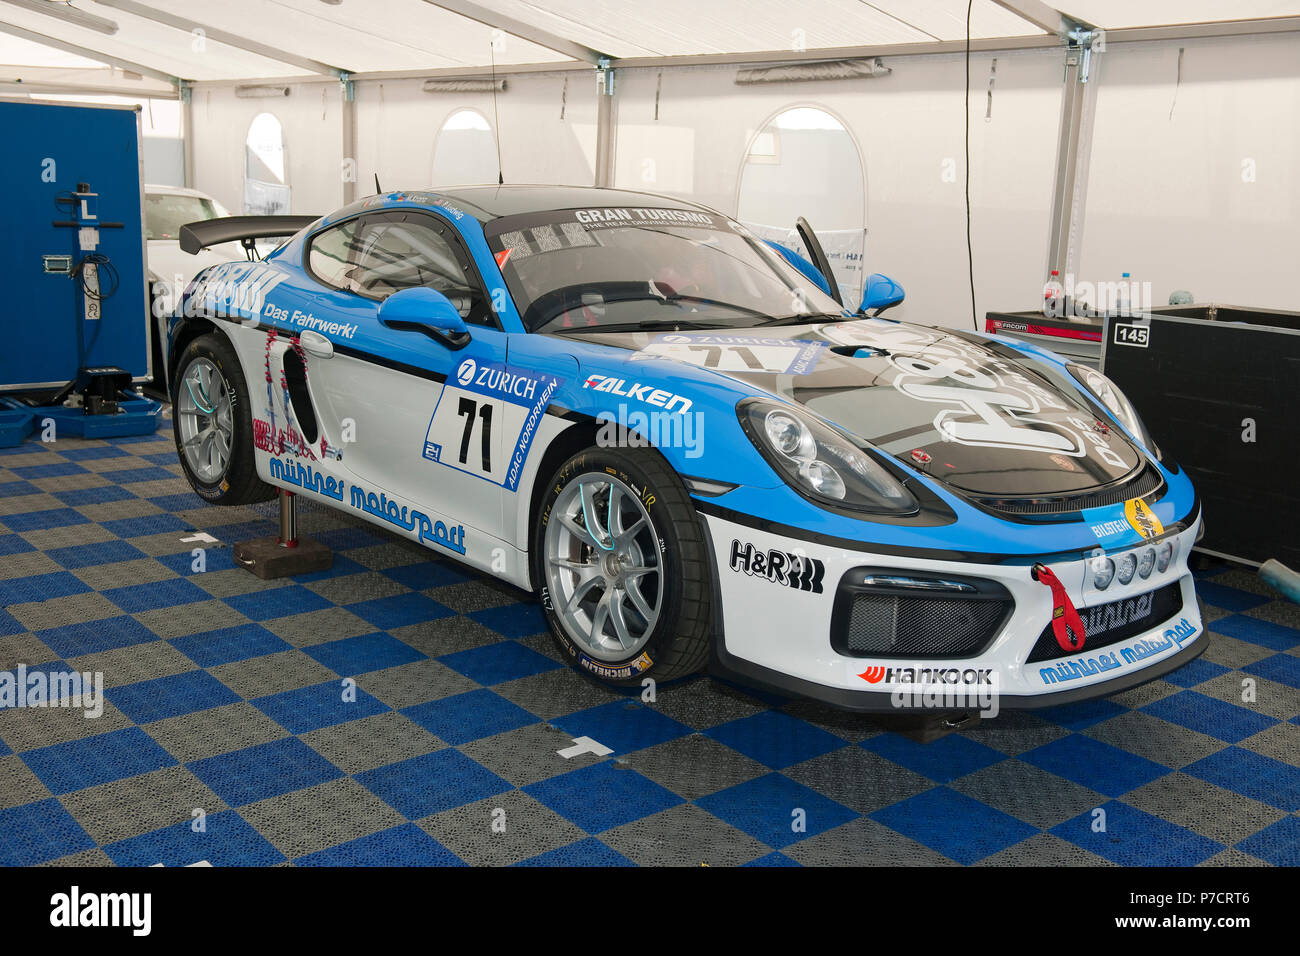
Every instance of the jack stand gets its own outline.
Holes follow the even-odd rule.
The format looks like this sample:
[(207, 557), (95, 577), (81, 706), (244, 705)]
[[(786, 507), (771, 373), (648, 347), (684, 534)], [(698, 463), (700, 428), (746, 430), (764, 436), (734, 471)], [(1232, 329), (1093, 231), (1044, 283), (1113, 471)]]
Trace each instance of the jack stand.
[(279, 493), (280, 513), (280, 535), (269, 536), (235, 544), (232, 552), (235, 562), (258, 577), (266, 580), (326, 570), (332, 566), (332, 551), (312, 538), (298, 537), (296, 525), (296, 500), (293, 492), (281, 489)]

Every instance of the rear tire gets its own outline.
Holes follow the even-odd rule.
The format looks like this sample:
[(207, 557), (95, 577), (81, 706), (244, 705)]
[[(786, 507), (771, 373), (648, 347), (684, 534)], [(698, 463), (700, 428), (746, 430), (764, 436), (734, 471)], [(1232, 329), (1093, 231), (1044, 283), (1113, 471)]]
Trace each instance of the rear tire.
[(217, 333), (207, 333), (190, 342), (177, 358), (171, 391), (173, 427), (180, 463), (194, 491), (211, 504), (233, 506), (268, 500), (275, 496), (276, 490), (259, 479), (256, 472), (249, 391), (238, 359), (227, 338)]
[(531, 544), (534, 581), (554, 639), (571, 662), (604, 684), (635, 685), (646, 677), (667, 681), (699, 671), (708, 660), (711, 638), (710, 569), (704, 536), (684, 485), (660, 455), (651, 449), (613, 449), (592, 447), (574, 455), (557, 470), (543, 491)]

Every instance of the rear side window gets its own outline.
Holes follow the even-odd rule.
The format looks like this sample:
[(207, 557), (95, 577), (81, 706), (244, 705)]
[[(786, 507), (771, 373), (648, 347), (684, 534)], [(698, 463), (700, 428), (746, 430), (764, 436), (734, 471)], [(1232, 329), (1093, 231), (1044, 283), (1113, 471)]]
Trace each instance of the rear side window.
[(353, 220), (318, 234), (311, 242), (308, 258), (309, 270), (318, 281), (333, 288), (350, 291), (348, 275), (355, 264), (355, 239), (361, 220)]

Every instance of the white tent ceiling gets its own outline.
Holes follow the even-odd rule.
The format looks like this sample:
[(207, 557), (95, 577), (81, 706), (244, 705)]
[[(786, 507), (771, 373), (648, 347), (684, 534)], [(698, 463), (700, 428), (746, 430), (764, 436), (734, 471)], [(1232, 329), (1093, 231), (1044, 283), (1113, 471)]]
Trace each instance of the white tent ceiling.
[[(967, 0), (601, 0), (221, 0), (0, 0), (0, 77), (16, 75), (17, 68), (85, 69), (97, 62), (166, 82), (172, 77), (201, 82), (323, 74), (485, 68), (492, 62), (506, 69), (525, 64), (571, 66), (603, 55), (616, 59), (788, 53), (793, 60), (803, 51), (959, 41), (965, 38)], [(1056, 5), (1077, 19), (1108, 29), (1211, 21), (1300, 16), (1298, 0), (1004, 0), (974, 0), (970, 33), (975, 41), (1047, 36), (1031, 19)], [(97, 26), (68, 19), (82, 14), (101, 19)]]
[(1257, 19), (1300, 15), (1300, 4), (1294, 0), (1069, 0), (1063, 5), (1072, 15), (1106, 29)]

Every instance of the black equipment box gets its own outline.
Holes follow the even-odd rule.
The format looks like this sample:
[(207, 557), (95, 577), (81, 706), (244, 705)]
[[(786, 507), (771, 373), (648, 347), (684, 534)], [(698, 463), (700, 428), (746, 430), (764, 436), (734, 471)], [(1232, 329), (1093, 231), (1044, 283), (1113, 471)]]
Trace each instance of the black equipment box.
[(1300, 313), (1214, 305), (1156, 307), (1148, 315), (1107, 319), (1101, 369), (1129, 396), (1167, 460), (1177, 462), (1189, 474), (1204, 505), (1205, 533), (1198, 548), (1203, 551), (1256, 565), (1274, 557), (1293, 568), (1300, 568), (1300, 344)]

